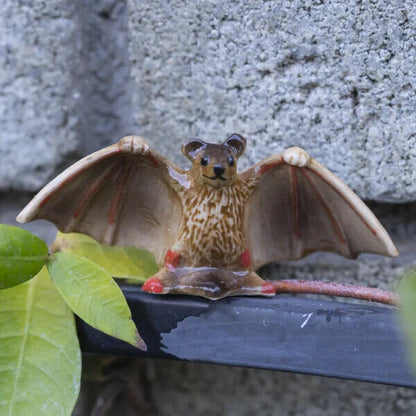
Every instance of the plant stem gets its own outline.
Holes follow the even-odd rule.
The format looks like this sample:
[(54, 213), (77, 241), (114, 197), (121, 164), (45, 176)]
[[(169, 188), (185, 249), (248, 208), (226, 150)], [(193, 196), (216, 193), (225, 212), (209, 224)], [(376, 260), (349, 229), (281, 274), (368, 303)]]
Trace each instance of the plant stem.
[(274, 280), (270, 281), (276, 288), (276, 293), (295, 293), (316, 294), (343, 297), (347, 297), (392, 305), (396, 307), (399, 303), (399, 298), (398, 294), (388, 291), (380, 289), (349, 284), (329, 282), (320, 281), (298, 280)]

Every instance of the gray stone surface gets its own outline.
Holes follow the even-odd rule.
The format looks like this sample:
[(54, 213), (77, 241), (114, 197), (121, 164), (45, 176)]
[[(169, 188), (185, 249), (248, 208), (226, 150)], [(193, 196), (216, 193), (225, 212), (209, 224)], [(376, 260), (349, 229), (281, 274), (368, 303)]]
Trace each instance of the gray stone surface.
[(37, 190), (64, 168), (82, 156), (116, 141), (123, 136), (133, 132), (133, 123), (130, 91), (128, 86), (129, 72), (126, 2), (122, 0), (93, 1), (39, 0), (33, 2), (5, 0), (0, 11), (0, 190), (13, 189), (31, 191)]
[(416, 200), (416, 94), (415, 49), (416, 11), (412, 1), (373, 2), (337, 1), (220, 2), (210, 1), (187, 2), (183, 1), (130, 2), (129, 22), (131, 71), (134, 82), (133, 103), (137, 132), (147, 138), (165, 154), (181, 161), (179, 142), (191, 136), (218, 141), (223, 140), (232, 132), (239, 132), (251, 140), (248, 154), (250, 163), (292, 145), (302, 146), (344, 179), (365, 199), (393, 202)]
[[(105, 382), (84, 381), (84, 390), (91, 393), (90, 397), (81, 396), (73, 415), (82, 416), (98, 414), (97, 410), (106, 409), (108, 415), (134, 416), (140, 414), (151, 416), (248, 416), (256, 415), (273, 416), (287, 415), (294, 416), (376, 416), (389, 415), (411, 416), (416, 413), (416, 391), (412, 389), (398, 388), (359, 382), (312, 376), (308, 376), (279, 372), (202, 364), (156, 360), (118, 358), (117, 361), (106, 358), (88, 356), (88, 361), (95, 360), (95, 369), (100, 365), (111, 364), (112, 371), (105, 371)], [(118, 393), (118, 399), (111, 405), (112, 395)], [(94, 396), (100, 396), (99, 402), (94, 400)], [(91, 411), (95, 405), (95, 413)]]
[(85, 0), (75, 2), (78, 21), (82, 43), (81, 52), (82, 77), (77, 81), (81, 95), (81, 102), (79, 139), (81, 143), (81, 150), (83, 154), (89, 153), (118, 141), (123, 136), (133, 134), (133, 112), (131, 104), (131, 91), (129, 82), (130, 74), (130, 68), (128, 56), (127, 31), (127, 7), (126, 0)]
[(281, 415), (304, 416), (350, 416), (393, 415), (410, 416), (416, 414), (416, 394), (415, 390), (326, 378), (250, 369), (223, 367), (210, 365), (183, 363), (164, 361), (152, 361), (147, 364), (149, 377), (151, 383), (154, 402), (160, 416), (192, 416), (196, 415), (213, 416), (246, 416), (259, 415), (276, 416)]
[(416, 200), (416, 172), (415, 53), (413, 36), (416, 13), (411, 1), (377, 2), (254, 2), (164, 2), (130, 2), (127, 16), (127, 0), (72, 2), (66, 0), (19, 2), (6, 0), (0, 13), (0, 118), (2, 128), (0, 135), (0, 189), (36, 190), (68, 164), (81, 156), (131, 133), (142, 134), (159, 150), (181, 163), (180, 146), (183, 140), (193, 136), (219, 141), (235, 130), (252, 139), (242, 167), (294, 144), (302, 146), (350, 184), (363, 198), (391, 202), (403, 202)]
[(54, 174), (62, 161), (76, 149), (76, 129), (79, 119), (75, 109), (80, 96), (73, 84), (78, 72), (80, 44), (75, 20), (73, 3), (65, 0), (52, 0), (22, 1), (4, 0), (0, 10), (0, 111), (0, 189), (6, 190), (12, 188), (32, 191), (39, 188)]

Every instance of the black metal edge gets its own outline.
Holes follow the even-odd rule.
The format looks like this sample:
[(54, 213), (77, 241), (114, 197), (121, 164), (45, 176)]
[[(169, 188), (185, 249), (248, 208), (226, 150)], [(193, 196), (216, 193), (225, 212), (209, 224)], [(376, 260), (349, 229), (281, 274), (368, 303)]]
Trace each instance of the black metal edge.
[(158, 296), (142, 292), (140, 288), (124, 285), (122, 289), (132, 311), (133, 318), (149, 349), (146, 354), (123, 342), (108, 336), (92, 328), (81, 320), (77, 319), (78, 332), (82, 351), (88, 353), (104, 353), (179, 360), (292, 372), (415, 388), (416, 381), (407, 362), (404, 342), (395, 308), (364, 303), (358, 304), (304, 298), (297, 296), (280, 295), (272, 298), (250, 297), (237, 297), (214, 301), (188, 296)]

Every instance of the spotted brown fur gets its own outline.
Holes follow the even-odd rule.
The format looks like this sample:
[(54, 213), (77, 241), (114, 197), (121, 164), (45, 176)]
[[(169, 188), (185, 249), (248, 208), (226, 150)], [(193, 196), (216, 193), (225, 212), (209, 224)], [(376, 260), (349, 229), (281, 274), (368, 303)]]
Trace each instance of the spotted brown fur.
[(183, 264), (190, 267), (201, 267), (205, 266), (229, 268), (237, 268), (240, 264), (240, 255), (248, 248), (243, 229), (245, 203), (249, 194), (249, 188), (243, 181), (235, 179), (231, 185), (216, 188), (196, 183), (193, 187), (182, 194), (183, 212), (183, 222), (177, 241), (172, 249), (183, 257)]

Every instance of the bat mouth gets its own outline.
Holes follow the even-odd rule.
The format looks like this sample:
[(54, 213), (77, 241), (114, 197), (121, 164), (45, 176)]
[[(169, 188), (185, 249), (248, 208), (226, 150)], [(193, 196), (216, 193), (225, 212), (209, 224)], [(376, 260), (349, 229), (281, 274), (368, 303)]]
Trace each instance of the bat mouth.
[(226, 181), (227, 179), (221, 176), (216, 176), (210, 177), (206, 175), (202, 175), (206, 178), (211, 179), (209, 180), (214, 180), (219, 179), (223, 181)]

